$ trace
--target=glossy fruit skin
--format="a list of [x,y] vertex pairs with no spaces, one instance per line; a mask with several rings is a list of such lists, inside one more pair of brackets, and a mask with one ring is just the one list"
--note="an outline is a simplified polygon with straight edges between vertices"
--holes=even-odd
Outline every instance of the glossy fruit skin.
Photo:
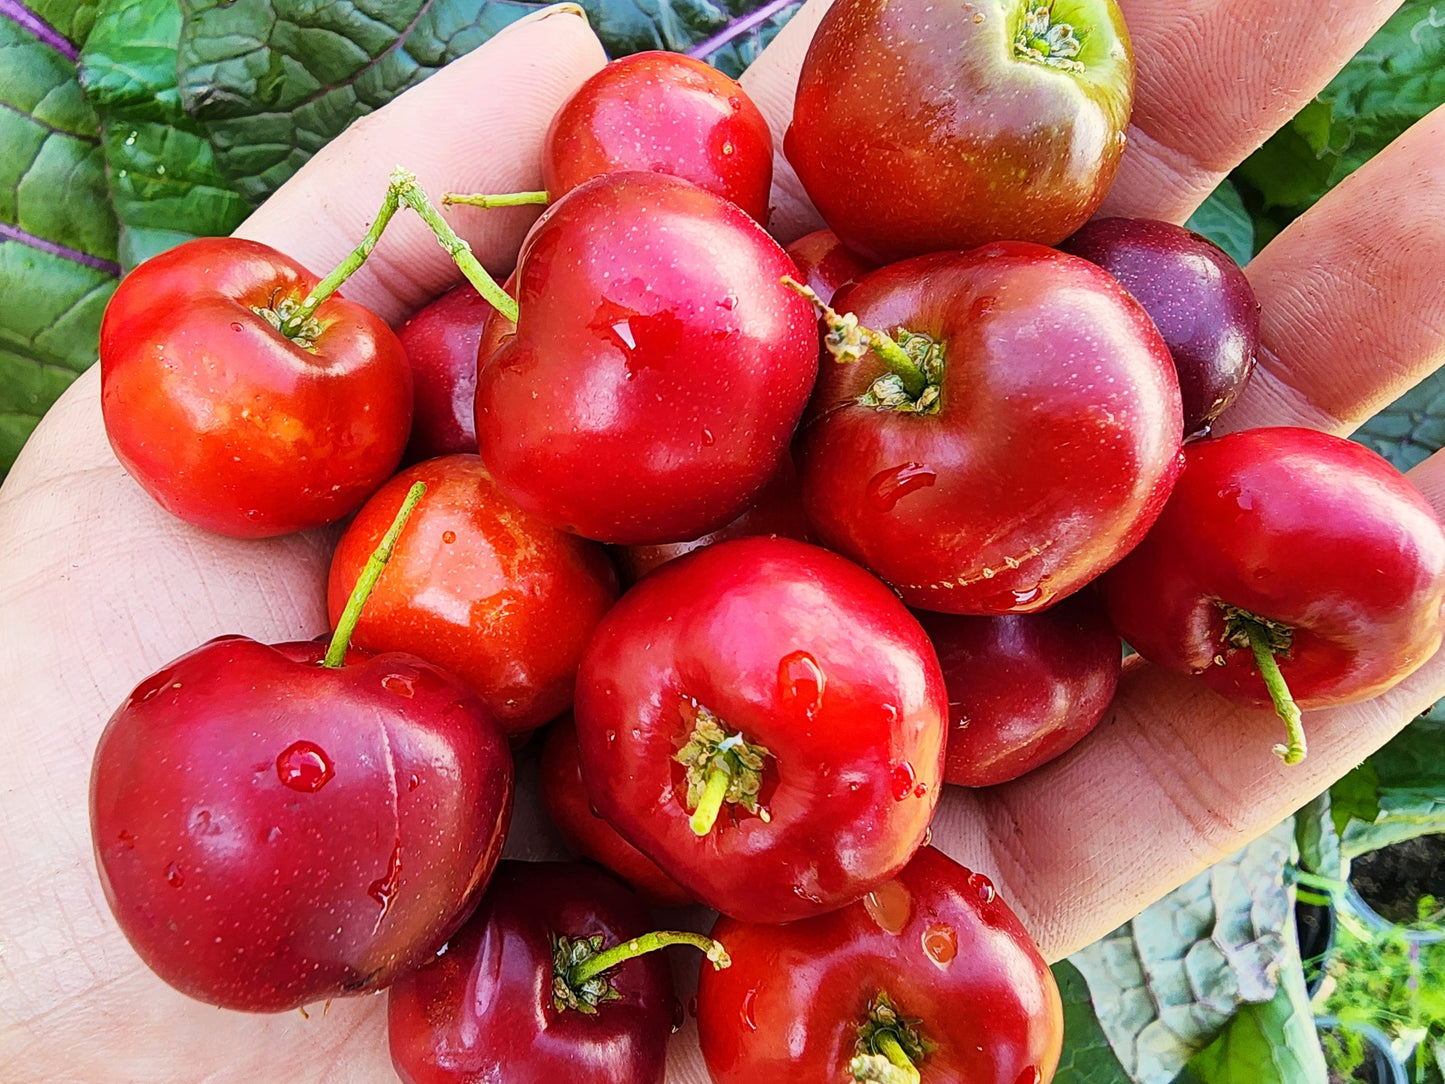
[[279,535],[336,521],[359,506],[395,469],[407,440],[412,414],[412,379],[402,344],[381,318],[335,294],[316,311],[323,331],[310,351],[283,337],[256,311],[289,296],[299,303],[319,279],[270,246],[235,238],[206,238],[187,242],[142,264],[121,282],[105,311],[100,346],[103,416],[112,448],[125,468],[160,505],[185,521],[222,534],[245,538]]
[[184,655],[140,684],[111,718],[98,744],[91,781],[91,830],[105,895],[122,930],[144,962],[169,984],[192,997],[229,1009],[274,1013],[324,999],[379,990],[435,951],[473,908],[500,854],[511,811],[513,768],[506,741],[475,694],[444,672],[412,656],[351,653],[340,670],[319,666],[327,645],[314,642],[264,645],[242,637],[222,637]]
[[949,730],[944,781],[970,787],[992,786],[1018,777],[1071,749],[1099,723],[1111,701],[1121,672],[1121,645],[1094,593],[1086,590],[1041,613],[980,617],[919,612],[918,616],[938,652],[949,698]]
[[476,449],[474,405],[478,363],[478,347],[484,325],[493,308],[467,282],[450,290],[411,316],[397,332],[412,368],[415,393],[415,406],[411,435],[403,458],[408,464],[452,453],[474,453]]
[[654,929],[641,903],[617,881],[601,871],[582,864],[502,862],[474,916],[449,942],[445,952],[397,982],[388,994],[388,1027],[393,1065],[404,1084],[471,1084],[481,1080],[512,1084],[559,1084],[562,1080],[590,1084],[661,1084],[664,1078],[666,1044],[673,1017],[672,981],[664,954],[653,953],[627,961],[609,973],[621,998],[602,1002],[593,1016],[574,1010],[557,1011],[552,1001],[552,937],[559,934],[574,939],[602,934],[606,948]]
[[898,876],[867,899],[832,913],[783,926],[747,925],[722,916],[711,934],[725,945],[734,963],[729,969],[700,976],[698,1022],[700,1046],[714,1084],[753,1084],[760,1081],[850,1081],[848,1067],[870,999],[885,992],[901,1015],[920,1019],[916,1029],[935,1046],[917,1065],[928,1084],[1047,1084],[1060,1057],[1063,1029],[1061,999],[1050,970],[1018,920],[988,881],[926,846]]
[[1197,433],[1215,419],[1238,397],[1253,371],[1259,344],[1259,303],[1243,271],[1228,254],[1202,236],[1172,223],[1143,219],[1109,218],[1092,220],[1058,247],[1097,264],[1113,275],[1149,313],[1169,348],[1179,377],[1186,435]]
[[601,541],[636,545],[688,540],[724,525],[742,512],[776,473],[817,374],[817,325],[807,304],[780,283],[794,269],[785,252],[736,206],[682,180],[649,173],[619,173],[589,181],[552,205],[525,242],[516,274],[520,315],[516,333],[503,341],[479,375],[475,412],[480,454],[500,489],[523,508],[553,526]]
[[860,278],[876,266],[860,259],[846,248],[832,231],[825,229],[806,234],[785,247],[797,268],[797,278],[814,290],[825,303],[830,301],[834,294],[845,285]]
[[915,415],[863,405],[856,401],[886,369],[871,351],[854,364],[825,363],[796,451],[808,518],[823,543],[870,568],[897,589],[909,606],[946,612],[984,614],[1039,611],[1097,577],[1138,542],[1163,507],[1180,462],[1181,420],[1177,380],[1166,348],[1145,312],[1107,274],[1088,262],[1034,244],[1000,243],[965,252],[920,257],[872,272],[836,298],[838,311],[853,311],[865,326],[925,333],[945,347],[939,411]]
[[[703,903],[747,922],[783,922],[830,910],[851,902],[901,869],[921,843],[939,794],[947,708],[942,679],[931,645],[916,620],[883,585],[852,564],[820,548],[787,539],[751,538],[721,543],[667,563],[630,590],[601,623],[579,670],[575,712],[582,773],[593,806],[618,832]],[[699,705],[721,718],[725,730],[767,747],[759,799],[770,820],[728,804],[706,837],[690,828],[685,772],[673,758],[687,742]]]
[[577,667],[591,632],[619,595],[615,569],[600,546],[539,523],[498,492],[477,455],[451,455],[414,465],[393,478],[362,508],[336,546],[328,581],[328,612],[334,627],[367,561],[391,525],[411,485],[421,480],[428,487],[356,625],[352,644],[369,651],[406,651],[433,662],[471,685],[510,736],[522,735],[569,709]]
[[850,249],[878,265],[929,252],[968,248],[1000,239],[1055,244],[1087,221],[1102,201],[1116,174],[1131,110],[1134,67],[1123,18],[1113,0],[1083,0],[1089,30],[1078,58],[1088,70],[1079,75],[1019,56],[1014,45],[1027,4],[1006,0],[940,5],[927,0],[840,0],[824,15],[802,66],[791,124],[784,139],[785,154],[826,223]]
[[735,538],[769,535],[810,541],[810,531],[802,506],[798,477],[791,456],[785,456],[779,472],[740,516],[717,530],[686,542],[620,548],[613,551],[616,562],[624,578],[631,584],[653,569],[694,550]]
[[554,200],[596,176],[622,171],[647,171],[680,177],[736,204],[762,225],[767,223],[773,164],[773,140],[765,117],[735,81],[703,62],[673,52],[647,51],[614,60],[587,80],[557,112],[544,140],[543,173],[546,190]]
[[1352,442],[1306,428],[1255,428],[1185,446],[1186,465],[1163,514],[1142,544],[1103,580],[1109,613],[1120,634],[1146,659],[1176,671],[1198,675],[1212,688],[1235,701],[1264,706],[1270,702],[1251,651],[1225,645],[1221,601],[1293,628],[1292,649],[1276,659],[1296,702],[1304,709],[1354,702],[1375,696],[1413,672],[1437,650],[1442,636],[1442,601],[1445,597],[1445,529],[1425,498],[1383,458]]
[[548,729],[541,757],[541,795],[549,817],[571,850],[600,864],[627,883],[649,904],[666,907],[682,907],[696,902],[694,897],[659,869],[656,864],[625,840],[593,810],[582,779],[574,720],[569,715],[555,721]]

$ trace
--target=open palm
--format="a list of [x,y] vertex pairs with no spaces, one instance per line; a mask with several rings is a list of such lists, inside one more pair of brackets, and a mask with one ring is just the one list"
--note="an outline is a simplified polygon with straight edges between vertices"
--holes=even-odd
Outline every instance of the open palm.
[[[250,1017],[199,1005],[166,988],[135,958],[109,914],[92,864],[86,785],[94,745],[107,717],[139,679],[176,655],[221,632],[274,640],[308,638],[326,630],[324,587],[330,537],[322,532],[253,543],[218,538],[169,518],[125,475],[105,444],[94,369],[73,386],[38,428],[0,492],[0,737],[0,869],[0,1059],[10,1080],[45,1081],[390,1081],[383,997],[340,1001],[309,1016]],[[934,844],[994,878],[1051,959],[1090,942],[1321,791],[1445,691],[1445,658],[1438,658],[1381,699],[1309,715],[1311,757],[1288,770],[1269,754],[1278,724],[1270,712],[1236,709],[1197,684],[1142,664],[1129,669],[1107,722],[1072,754],[1019,782],[979,793],[949,788],[935,819]],[[1223,427],[1298,423],[1343,434],[1433,369],[1445,347],[1445,110],[1419,124],[1284,232],[1248,269],[1263,306],[1261,369]],[[1141,73],[1129,150],[1106,211],[1182,221],[1226,172],[1299,108],[1394,10],[1393,0],[1349,0],[1323,8],[1303,0],[1124,0]],[[583,20],[564,7],[529,18],[349,130],[314,159],[239,230],[324,271],[362,234],[396,162],[414,168],[429,191],[536,188],[542,135],[553,111],[605,58]],[[347,293],[394,322],[452,284],[457,273],[418,221],[400,218]],[[812,0],[743,80],[782,135],[802,54],[826,2]],[[505,271],[531,216],[524,209],[453,216],[487,264]],[[773,228],[785,241],[814,224],[805,200],[781,160]],[[670,1083],[707,1080],[688,1033],[673,1040]],[[1445,459],[1438,455],[1414,471],[1414,482],[1445,511]],[[522,806],[513,853],[540,852],[545,837]]]

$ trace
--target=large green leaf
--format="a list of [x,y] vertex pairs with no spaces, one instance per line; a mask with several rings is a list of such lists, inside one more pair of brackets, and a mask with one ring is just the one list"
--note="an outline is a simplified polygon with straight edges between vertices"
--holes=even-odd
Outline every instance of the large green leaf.
[[1254,223],[1235,185],[1227,178],[1211,194],[1186,222],[1186,226],[1211,240],[1242,266],[1248,263],[1255,251],[1255,234]]
[[1280,962],[1285,956],[1290,903],[1283,872],[1293,848],[1294,822],[1289,819],[1230,858],[1219,863],[1145,910],[1135,919],[1068,959],[1086,980],[1099,1025],[1127,1076],[1138,1084],[1167,1084],[1218,1034],[1243,1004],[1269,1001],[1276,995]]
[[1285,221],[1312,205],[1318,198],[1445,99],[1445,7],[1436,0],[1405,0],[1397,11],[1306,108],[1241,166],[1235,174],[1257,194],[1264,210],[1278,209]]
[[78,43],[65,36],[90,25],[91,6],[54,2],[26,12],[26,20],[0,19],[0,182],[0,366],[0,474],[7,470],[35,423],[76,374],[93,362],[102,311],[117,278],[117,224],[108,199],[96,118],[81,96],[73,60]]
[[1368,760],[1366,768],[1343,778],[1332,790],[1332,801],[1339,806],[1342,794],[1347,795],[1346,816],[1342,829],[1342,850],[1347,858],[1422,834],[1445,832],[1445,701],[1412,723]]
[[1270,1001],[1243,1006],[1212,1044],[1191,1060],[1182,1084],[1323,1084],[1327,1071],[1319,1037],[1314,1025],[1302,965],[1292,946],[1281,966],[1278,990]]
[[127,268],[191,236],[229,234],[247,214],[248,207],[218,169],[204,130],[182,110],[178,88],[176,62],[182,19],[178,0],[105,0],[81,56],[81,85],[99,116],[112,197],[121,228],[120,261]]
[[1296,830],[1295,834],[1300,866],[1312,874],[1337,880],[1342,877],[1343,871],[1340,836],[1333,819],[1330,791],[1326,791],[1296,812],[1295,818]]
[[1354,439],[1376,451],[1401,470],[1408,470],[1445,445],[1445,372],[1437,371],[1363,424],[1354,435]]
[[1054,1084],[1129,1084],[1129,1078],[1109,1044],[1108,1039],[1100,1026],[1090,998],[1089,988],[1082,975],[1068,960],[1055,963],[1052,969],[1061,993],[1064,1026],[1063,1049]]

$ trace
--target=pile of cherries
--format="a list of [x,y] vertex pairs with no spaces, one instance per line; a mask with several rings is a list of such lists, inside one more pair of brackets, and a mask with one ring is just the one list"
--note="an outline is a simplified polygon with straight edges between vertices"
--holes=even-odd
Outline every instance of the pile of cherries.
[[[405,170],[355,253],[323,280],[267,246],[231,239],[197,240],[149,261],[120,284],[102,327],[103,411],[116,455],[155,500],[186,521],[235,537],[266,537],[350,518],[330,567],[331,642],[263,645],[239,636],[209,641],[142,682],[111,719],[96,752],[90,809],[106,899],[144,962],[185,994],[234,1010],[277,1011],[390,986],[391,1057],[405,1081],[661,1081],[675,1006],[663,946],[689,944],[707,954],[696,1002],[701,1050],[716,1082],[1041,1084],[1052,1077],[1062,1045],[1060,998],[1038,949],[988,882],[927,845],[942,786],[1007,782],[1070,749],[1104,716],[1120,673],[1120,634],[1147,659],[1194,674],[1243,704],[1274,704],[1287,723],[1286,762],[1305,754],[1298,710],[1373,696],[1421,664],[1440,643],[1445,531],[1424,500],[1385,462],[1349,442],[1299,428],[1207,435],[1253,369],[1259,309],[1240,269],[1206,240],[1166,223],[1091,218],[1114,177],[1128,124],[1134,65],[1113,0],[1085,0],[1067,23],[1046,4],[838,0],[818,31],[803,69],[785,152],[830,228],[783,249],[765,232],[774,148],[765,119],[734,82],[687,58],[654,52],[611,63],[559,111],[545,142],[545,193],[447,198],[461,204],[547,203],[505,288],[495,284]],[[336,292],[402,207],[423,215],[470,280],[415,315],[398,333]],[[511,813],[514,749],[550,720],[542,756],[542,795],[558,830],[592,865],[498,862]],[[712,936],[650,929],[644,902],[721,911]]]

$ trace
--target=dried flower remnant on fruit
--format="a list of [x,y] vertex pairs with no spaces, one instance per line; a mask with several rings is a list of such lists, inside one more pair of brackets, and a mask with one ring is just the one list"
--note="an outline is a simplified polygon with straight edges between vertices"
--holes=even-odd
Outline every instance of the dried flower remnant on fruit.
[[921,1077],[916,1064],[928,1054],[929,1045],[916,1029],[921,1020],[902,1016],[892,1004],[887,994],[880,991],[869,1003],[866,1021],[860,1026],[853,1059],[849,1063],[849,1071],[859,1084],[919,1084]]
[[571,978],[573,970],[602,951],[603,938],[600,934],[587,938],[571,939],[557,934],[553,939],[553,963],[552,998],[554,1007],[558,1012],[573,1009],[589,1015],[597,1013],[599,1004],[605,1001],[618,999],[622,997],[611,984],[605,972],[591,977],[574,986]]
[[252,307],[252,311],[264,319],[278,332],[303,349],[315,353],[315,343],[320,337],[324,329],[319,321],[313,316],[308,315],[301,322],[299,327],[293,330],[288,330],[288,325],[294,321],[301,309],[301,303],[292,297],[287,297],[273,303],[273,307]]
[[748,742],[740,732],[729,735],[716,714],[690,700],[682,705],[683,718],[694,722],[689,740],[673,758],[687,769],[687,809],[698,814],[710,805],[714,818],[718,807],[724,802],[742,806],[748,812],[757,815],[766,822],[769,818],[768,812],[758,804],[764,758],[769,755],[766,747]]
[[1015,40],[1015,51],[1020,57],[1068,72],[1081,73],[1085,70],[1083,64],[1075,59],[1083,47],[1071,24],[1054,20],[1053,3],[1032,7],[1025,15],[1023,24]]

